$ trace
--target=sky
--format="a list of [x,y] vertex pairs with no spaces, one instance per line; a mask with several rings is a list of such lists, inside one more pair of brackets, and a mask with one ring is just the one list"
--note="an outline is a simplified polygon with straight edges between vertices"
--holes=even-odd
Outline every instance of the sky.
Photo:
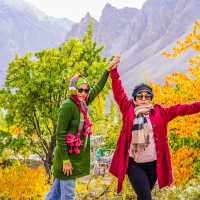
[[64,17],[69,19],[75,22],[79,22],[81,18],[85,16],[87,12],[90,12],[91,16],[98,20],[101,14],[102,10],[106,4],[106,3],[110,3],[113,6],[119,8],[128,7],[141,8],[143,4],[146,0],[26,0],[24,1],[29,2],[37,8],[44,12],[48,15],[60,18]]

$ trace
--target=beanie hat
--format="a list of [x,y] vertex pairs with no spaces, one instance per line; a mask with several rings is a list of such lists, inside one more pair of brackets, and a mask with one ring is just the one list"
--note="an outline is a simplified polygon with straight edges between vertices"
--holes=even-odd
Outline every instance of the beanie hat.
[[152,89],[149,85],[142,83],[143,84],[136,85],[134,89],[133,90],[132,95],[135,101],[136,99],[137,94],[143,91],[147,92],[151,97],[152,100],[153,98],[153,93]]
[[80,86],[80,85],[85,84],[87,84],[89,87],[89,83],[87,79],[85,78],[79,78],[76,83],[77,88],[81,87]]
[[70,81],[69,88],[70,95],[71,94],[75,94],[75,93],[78,87],[79,89],[80,85],[84,84],[88,84],[88,86],[90,86],[88,80],[86,78],[82,78],[78,76],[80,75],[76,75],[72,77]]

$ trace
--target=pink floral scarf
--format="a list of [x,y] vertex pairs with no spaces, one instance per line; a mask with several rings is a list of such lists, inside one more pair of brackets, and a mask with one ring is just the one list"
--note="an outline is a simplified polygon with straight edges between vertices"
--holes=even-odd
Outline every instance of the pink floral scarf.
[[86,137],[86,142],[89,135],[90,136],[92,133],[91,126],[92,128],[92,123],[89,117],[88,110],[87,106],[85,102],[81,102],[76,95],[71,95],[70,98],[77,106],[78,107],[80,112],[83,116],[83,119],[84,121],[82,126],[79,126],[77,134],[67,133],[65,137],[66,142],[69,147],[69,153],[72,154],[72,153],[79,154],[80,152],[80,147],[83,143],[83,141],[81,139],[81,134]]

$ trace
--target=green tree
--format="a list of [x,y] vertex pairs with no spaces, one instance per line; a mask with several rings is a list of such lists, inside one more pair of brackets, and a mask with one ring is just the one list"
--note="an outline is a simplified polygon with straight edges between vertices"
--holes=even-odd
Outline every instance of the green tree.
[[[97,47],[96,43],[92,40],[92,25],[89,25],[86,34],[81,42],[78,38],[72,38],[64,43],[58,48],[44,49],[33,54],[29,52],[21,57],[17,56],[9,65],[7,76],[4,88],[1,89],[0,104],[6,111],[6,121],[9,126],[14,125],[20,129],[21,142],[16,143],[21,146],[25,145],[28,146],[31,153],[36,153],[43,160],[45,168],[49,175],[52,162],[52,156],[55,143],[55,138],[57,118],[60,106],[67,96],[69,81],[74,74],[78,72],[81,74],[86,75],[92,85],[101,76],[108,63],[107,59],[103,58],[100,54],[103,48],[101,47]],[[108,92],[109,86],[108,84],[100,96],[101,101],[105,102],[105,95]],[[91,107],[91,112],[94,112],[95,108]],[[26,143],[22,138],[26,138]],[[98,112],[95,112],[97,116],[98,118]]]

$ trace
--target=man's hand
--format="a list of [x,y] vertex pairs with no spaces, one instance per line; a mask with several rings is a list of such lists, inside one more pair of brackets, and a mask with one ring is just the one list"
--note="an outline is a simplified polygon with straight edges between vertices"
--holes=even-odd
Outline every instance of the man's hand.
[[71,163],[68,159],[67,161],[63,161],[63,171],[64,175],[68,176],[72,175],[72,172],[73,168]]
[[117,55],[117,57],[116,55],[108,66],[108,71],[110,71],[115,68],[118,67],[118,66],[120,62],[120,56]]

